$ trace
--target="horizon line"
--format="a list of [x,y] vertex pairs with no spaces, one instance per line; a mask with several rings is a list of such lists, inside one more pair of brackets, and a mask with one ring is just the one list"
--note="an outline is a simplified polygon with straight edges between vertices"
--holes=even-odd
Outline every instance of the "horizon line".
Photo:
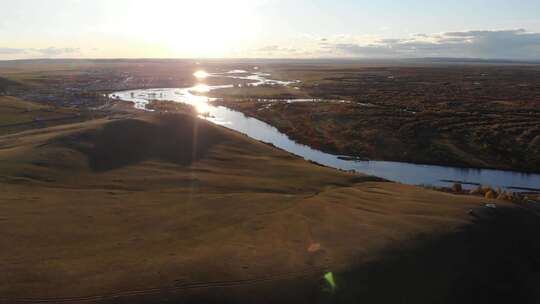
[[315,57],[311,58],[277,57],[194,57],[93,57],[86,57],[76,58],[60,57],[56,58],[50,57],[43,57],[41,58],[7,59],[0,59],[0,62],[33,61],[84,61],[82,60],[95,61],[101,60],[108,61],[125,61],[148,60],[174,60],[195,61],[199,60],[203,61],[216,60],[233,60],[254,61],[258,60],[271,61],[287,60],[288,61],[320,61],[324,60],[335,61],[371,61],[375,60],[386,61],[405,61],[424,60],[471,61],[469,62],[480,61],[509,62],[526,63],[540,63],[540,58],[536,59],[517,59],[507,58],[485,57],[396,57],[392,58],[384,57]]

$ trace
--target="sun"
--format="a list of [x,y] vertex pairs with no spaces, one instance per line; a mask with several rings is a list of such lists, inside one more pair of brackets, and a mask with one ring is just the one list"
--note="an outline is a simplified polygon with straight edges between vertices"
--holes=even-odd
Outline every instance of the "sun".
[[107,31],[111,26],[119,30],[126,31],[126,39],[133,40],[139,52],[151,57],[158,57],[162,54],[167,57],[198,58],[221,58],[234,55],[252,47],[259,41],[263,23],[259,10],[265,0],[162,0],[150,1],[138,0],[120,1],[109,1],[110,2],[129,2],[129,6],[110,21],[110,26],[104,27]]
[[161,11],[156,14],[145,14],[146,18],[145,26],[152,28],[143,30],[152,40],[179,56],[198,57],[221,57],[249,45],[253,39],[256,39],[259,28],[259,20],[254,13],[255,5],[249,0],[214,1],[210,0],[187,1],[171,0],[169,10]]

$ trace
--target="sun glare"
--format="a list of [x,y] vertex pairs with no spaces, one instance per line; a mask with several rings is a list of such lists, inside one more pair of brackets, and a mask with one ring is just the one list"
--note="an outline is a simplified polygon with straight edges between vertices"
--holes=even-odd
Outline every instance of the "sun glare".
[[200,101],[202,102],[197,102],[194,106],[196,110],[199,114],[206,114],[210,112],[210,107],[207,102],[204,102]]
[[197,92],[198,93],[206,93],[210,91],[210,89],[207,85],[203,84],[199,84],[194,87],[193,86],[193,91]]
[[[139,20],[143,19],[149,22],[140,22],[135,32],[144,37],[152,43],[162,46],[176,56],[203,57],[222,57],[247,47],[257,36],[259,29],[259,20],[254,12],[257,5],[253,0],[242,0],[220,1],[209,0],[187,1],[169,0],[168,4],[170,9],[166,10],[158,9],[150,5],[142,5],[129,15],[131,19]],[[134,15],[141,17],[135,19]]]
[[204,79],[208,77],[210,75],[206,72],[201,70],[197,71],[193,74],[197,79]]

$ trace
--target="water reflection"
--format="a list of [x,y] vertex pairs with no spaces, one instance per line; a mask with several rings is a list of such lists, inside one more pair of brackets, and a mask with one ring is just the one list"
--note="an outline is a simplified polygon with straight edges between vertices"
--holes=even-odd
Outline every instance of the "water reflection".
[[198,79],[204,79],[208,77],[209,75],[206,71],[201,70],[197,71],[192,75]]
[[202,84],[198,84],[192,88],[193,91],[197,93],[206,93],[210,92],[210,87],[208,85]]
[[[180,102],[193,105],[203,118],[231,129],[245,134],[257,140],[269,143],[306,159],[328,166],[344,170],[352,170],[402,183],[418,185],[448,186],[453,181],[463,181],[472,183],[464,188],[470,188],[475,184],[498,186],[506,189],[513,187],[540,188],[540,174],[529,174],[497,170],[481,169],[471,169],[382,161],[359,161],[342,158],[336,155],[326,153],[295,142],[272,126],[253,118],[247,117],[242,113],[220,106],[214,106],[209,102],[216,100],[200,94],[219,89],[233,88],[233,85],[206,86],[201,84],[191,88],[172,88],[139,90],[119,92],[111,94],[112,98],[118,97],[123,100],[134,102],[136,108],[144,109],[151,100],[160,100]],[[206,77],[218,77],[247,80],[253,85],[290,85],[299,81],[282,81],[269,79],[269,74],[236,70],[228,73],[206,73]],[[205,75],[197,72],[199,76]]]

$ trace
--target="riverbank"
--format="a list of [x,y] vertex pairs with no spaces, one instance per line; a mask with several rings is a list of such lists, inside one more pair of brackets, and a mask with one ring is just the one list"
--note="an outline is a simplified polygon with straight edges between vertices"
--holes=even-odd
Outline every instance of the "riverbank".
[[[353,156],[365,159],[441,165],[466,168],[490,168],[523,172],[540,172],[539,81],[540,69],[538,64],[489,64],[485,62],[461,64],[429,61],[381,62],[300,61],[212,60],[205,61],[183,60],[53,60],[49,61],[2,62],[0,90],[21,98],[47,104],[92,109],[106,105],[105,94],[133,89],[168,88],[187,88],[202,82],[210,86],[228,84],[236,87],[210,92],[210,96],[227,98],[227,106],[273,125],[298,142],[329,153]],[[250,77],[252,73],[269,73],[266,77],[283,81],[300,80],[287,86],[275,82],[256,87],[246,86],[258,80],[229,78],[233,76]],[[298,99],[345,100],[350,103],[279,103],[276,99]],[[222,75],[199,80],[193,78],[193,72],[202,69]],[[262,99],[274,101],[253,102]],[[228,74],[232,70],[237,70],[236,74]],[[248,73],[237,73],[241,69]]]
[[[539,153],[540,149],[538,82],[540,71],[539,65],[447,64],[413,64],[373,65],[312,64],[271,67],[272,77],[298,79],[302,82],[285,90],[281,88],[275,89],[272,97],[268,88],[259,95],[255,89],[217,90],[212,96],[226,98],[221,104],[255,117],[272,125],[298,142],[332,154],[347,155],[367,159],[474,168],[487,168],[528,172],[540,172]],[[297,98],[321,100],[323,102],[288,102]],[[346,103],[332,103],[332,101],[345,99]]]
[[[524,188],[532,188],[540,184],[540,174],[527,174],[519,172],[496,170],[477,170],[473,168],[461,168],[408,163],[404,162],[368,161],[355,158],[349,158],[324,152],[302,144],[290,139],[287,134],[281,132],[273,126],[244,114],[243,112],[211,104],[219,101],[200,94],[192,94],[197,91],[197,87],[177,89],[172,88],[115,92],[110,95],[115,99],[131,101],[139,108],[144,108],[154,103],[167,112],[167,108],[175,109],[174,103],[180,103],[194,106],[201,116],[212,122],[245,134],[254,139],[271,144],[279,148],[309,160],[323,165],[342,170],[350,170],[380,177],[392,181],[414,185],[428,185],[438,187],[446,187],[451,185],[445,180],[458,180],[508,189],[517,187]],[[221,86],[209,86],[204,88],[210,92],[221,89]],[[311,103],[311,102],[303,100],[294,103]],[[345,102],[334,101],[335,106]],[[325,103],[325,101],[319,101],[315,103]]]
[[[468,168],[493,169],[534,173],[540,172],[540,163],[537,157],[540,151],[538,128],[538,114],[536,110],[519,108],[514,111],[507,106],[501,107],[495,104],[488,110],[473,109],[456,111],[433,107],[428,110],[420,110],[410,107],[349,102],[289,102],[285,99],[226,99],[215,103],[241,112],[272,125],[295,141],[332,154],[353,156],[357,158],[381,161],[391,161]],[[526,132],[528,136],[501,134],[486,135],[493,127],[507,132]],[[520,131],[512,125],[522,125]]]

